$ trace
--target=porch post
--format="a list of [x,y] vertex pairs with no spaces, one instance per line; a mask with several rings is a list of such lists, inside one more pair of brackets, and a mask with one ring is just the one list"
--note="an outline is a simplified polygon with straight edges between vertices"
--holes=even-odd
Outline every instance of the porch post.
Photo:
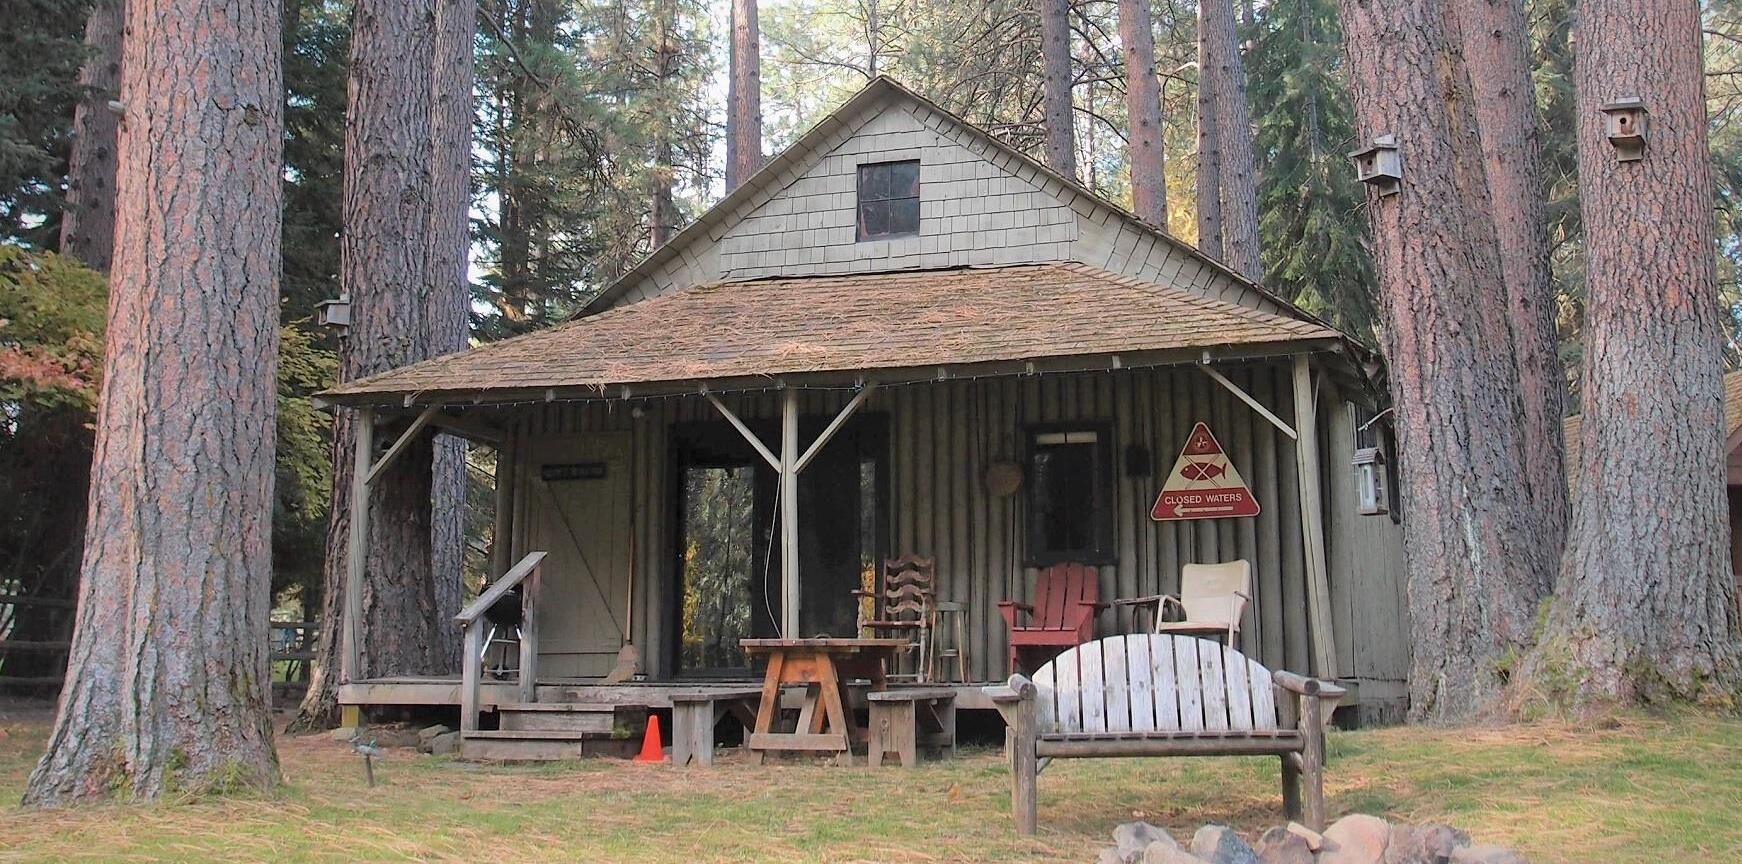
[[351,488],[349,536],[346,577],[343,594],[340,683],[349,683],[361,678],[360,635],[360,620],[369,524],[369,485],[367,481],[372,467],[375,422],[373,409],[363,408],[356,412],[353,420],[355,445]]
[[1308,578],[1308,614],[1316,677],[1336,680],[1339,676],[1334,638],[1324,533],[1315,399],[1308,356],[1296,353],[1293,357],[1293,392],[1297,435],[1295,439],[1304,559]]
[[799,538],[798,515],[799,409],[797,388],[789,387],[783,390],[781,455],[779,462],[782,583],[782,637],[797,638],[799,630]]
[[511,430],[506,430],[497,451],[497,460],[495,476],[495,514],[493,546],[491,550],[491,578],[499,577],[507,571],[514,561],[512,544],[514,515],[514,499],[513,495],[515,479],[516,437]]

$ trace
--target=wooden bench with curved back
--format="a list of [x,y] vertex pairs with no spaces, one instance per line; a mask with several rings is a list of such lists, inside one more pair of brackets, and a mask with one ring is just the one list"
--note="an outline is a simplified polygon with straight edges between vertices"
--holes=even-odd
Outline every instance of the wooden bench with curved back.
[[1104,638],[1069,649],[1036,671],[1033,680],[1013,674],[1007,684],[984,688],[1007,723],[1007,750],[1013,777],[1013,812],[1019,834],[1033,834],[1037,817],[1037,775],[1044,759],[1144,756],[1270,755],[1281,757],[1284,806],[1289,818],[1302,818],[1301,778],[1305,779],[1304,821],[1316,831],[1324,828],[1323,779],[1325,720],[1345,691],[1336,685],[1282,671],[1273,672],[1234,649],[1208,640],[1169,634],[1134,634]]

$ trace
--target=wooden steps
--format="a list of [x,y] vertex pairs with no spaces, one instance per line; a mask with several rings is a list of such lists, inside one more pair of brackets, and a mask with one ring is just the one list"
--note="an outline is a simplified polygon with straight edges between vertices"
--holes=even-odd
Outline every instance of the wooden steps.
[[[631,755],[639,741],[640,729],[645,725],[645,707],[592,702],[542,702],[538,703],[505,703],[497,706],[498,729],[463,731],[460,742],[460,758],[470,760],[501,761],[544,761],[596,755]],[[618,734],[619,728],[631,733],[627,738]]]

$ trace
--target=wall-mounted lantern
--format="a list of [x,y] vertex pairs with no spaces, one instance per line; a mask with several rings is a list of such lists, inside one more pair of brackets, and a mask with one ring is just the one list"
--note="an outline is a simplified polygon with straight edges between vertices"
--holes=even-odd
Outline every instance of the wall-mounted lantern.
[[321,325],[338,329],[342,332],[351,326],[351,304],[348,294],[342,294],[338,298],[322,301],[317,304],[318,320]]
[[1640,161],[1643,157],[1646,143],[1645,139],[1648,123],[1648,111],[1639,97],[1622,97],[1604,105],[1600,109],[1605,116],[1605,132],[1609,141],[1616,149],[1618,162]]
[[1356,477],[1356,508],[1358,513],[1365,515],[1387,514],[1389,501],[1386,489],[1387,478],[1386,462],[1380,447],[1367,447],[1355,449],[1352,462]]
[[1387,134],[1374,138],[1371,146],[1350,153],[1349,157],[1356,167],[1358,180],[1373,186],[1381,197],[1395,194],[1400,190],[1402,175],[1399,149],[1394,135]]

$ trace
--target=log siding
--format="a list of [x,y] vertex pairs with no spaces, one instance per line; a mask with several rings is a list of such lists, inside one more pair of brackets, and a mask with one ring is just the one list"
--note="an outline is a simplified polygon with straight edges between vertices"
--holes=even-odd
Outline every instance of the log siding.
[[[889,417],[889,538],[892,554],[914,553],[936,557],[941,598],[968,604],[969,673],[980,682],[1004,678],[1005,631],[995,605],[1004,598],[1028,600],[1036,573],[1025,566],[1023,493],[1000,499],[985,492],[981,477],[994,460],[1025,461],[1025,432],[1033,424],[1104,423],[1112,430],[1114,562],[1100,568],[1103,598],[1176,591],[1182,564],[1246,558],[1255,566],[1255,594],[1242,629],[1242,648],[1269,667],[1313,673],[1293,441],[1194,368],[1178,367],[956,381],[879,388],[862,409]],[[1389,517],[1355,514],[1352,418],[1331,380],[1319,377],[1319,428],[1328,559],[1337,657],[1344,676],[1359,685],[1363,716],[1380,720],[1396,717],[1409,658],[1401,573],[1401,531]],[[549,435],[631,432],[633,472],[635,607],[633,633],[651,679],[668,678],[674,578],[669,433],[674,424],[718,421],[720,417],[701,396],[539,404],[514,411],[511,427],[520,455],[533,451],[527,440]],[[1148,510],[1193,421],[1209,421],[1262,506],[1259,516],[1249,519],[1156,523]],[[1283,361],[1229,366],[1223,372],[1286,421],[1293,422],[1289,366]],[[780,417],[779,391],[725,393],[719,397],[746,422]],[[800,407],[806,417],[830,417],[853,396],[849,390],[805,390]],[[514,561],[525,553],[526,507],[538,506],[521,481],[514,493]],[[1131,624],[1108,611],[1097,624],[1100,635],[1121,632]],[[1127,448],[1147,449],[1149,465],[1141,475],[1129,471]],[[522,455],[512,477],[536,477],[538,469]]]

